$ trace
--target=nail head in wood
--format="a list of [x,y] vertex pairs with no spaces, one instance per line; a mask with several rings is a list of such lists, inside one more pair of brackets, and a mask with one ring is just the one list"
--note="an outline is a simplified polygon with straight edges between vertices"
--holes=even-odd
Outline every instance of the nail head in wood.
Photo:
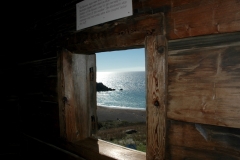
[[159,46],[157,49],[158,53],[164,53],[165,49],[165,46]]
[[155,100],[154,102],[154,106],[159,107],[159,104],[158,100]]
[[68,101],[67,97],[63,97],[62,99],[63,103],[66,103]]

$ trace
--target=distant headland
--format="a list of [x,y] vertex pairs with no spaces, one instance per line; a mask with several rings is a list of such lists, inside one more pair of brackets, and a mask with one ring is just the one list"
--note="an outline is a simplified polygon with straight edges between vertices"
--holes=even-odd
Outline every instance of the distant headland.
[[115,91],[115,89],[110,88],[106,86],[101,82],[97,82],[96,85],[96,91]]

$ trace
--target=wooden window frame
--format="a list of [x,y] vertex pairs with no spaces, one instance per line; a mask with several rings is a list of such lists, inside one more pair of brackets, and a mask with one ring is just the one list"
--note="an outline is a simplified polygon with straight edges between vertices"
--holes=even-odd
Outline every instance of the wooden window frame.
[[[165,157],[166,118],[167,82],[167,41],[165,36],[164,17],[163,13],[159,13],[154,15],[134,18],[135,22],[129,26],[129,19],[126,19],[113,22],[115,24],[124,22],[126,24],[117,26],[108,32],[119,30],[118,35],[105,36],[103,43],[106,47],[103,49],[100,47],[90,48],[89,44],[92,45],[97,41],[91,38],[86,39],[80,43],[76,39],[76,37],[81,37],[82,31],[73,36],[76,40],[72,41],[70,36],[66,46],[58,54],[58,96],[59,108],[60,136],[68,145],[64,146],[69,150],[87,159],[94,159],[95,156],[99,159],[118,159],[141,160],[164,159]],[[146,109],[147,115],[146,119],[147,129],[147,148],[146,153],[117,145],[98,139],[96,139],[91,136],[96,130],[97,121],[96,108],[96,57],[95,52],[135,48],[145,47],[146,73]],[[90,36],[97,35],[90,32],[96,29],[94,27],[87,30]],[[148,22],[145,28],[139,29],[139,25]],[[89,72],[90,68],[94,70],[94,74]],[[133,29],[133,33],[128,32]],[[124,34],[127,30],[128,34]]]

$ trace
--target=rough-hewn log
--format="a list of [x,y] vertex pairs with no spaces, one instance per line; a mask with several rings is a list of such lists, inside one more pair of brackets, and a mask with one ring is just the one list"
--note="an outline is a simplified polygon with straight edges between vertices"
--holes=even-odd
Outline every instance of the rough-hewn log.
[[151,36],[146,38],[146,70],[147,70],[146,74],[147,102],[147,156],[147,160],[160,159],[162,160],[165,159],[165,148],[166,126],[166,110],[167,104],[166,106],[167,98],[167,42],[164,35],[157,36]]
[[135,48],[140,46],[144,46],[144,41],[146,36],[151,35],[155,35],[162,34],[162,14],[157,13],[153,15],[141,16],[135,18],[133,17],[117,20],[111,23],[107,23],[103,25],[91,27],[80,32],[76,33],[70,37],[63,39],[63,46],[69,50],[73,52],[82,53],[92,53],[96,52],[113,50],[125,48]]

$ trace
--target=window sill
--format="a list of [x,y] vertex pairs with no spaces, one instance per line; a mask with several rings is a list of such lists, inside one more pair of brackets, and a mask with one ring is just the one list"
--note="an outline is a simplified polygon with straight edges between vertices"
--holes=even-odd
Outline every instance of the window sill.
[[68,150],[73,152],[78,155],[88,160],[93,160],[97,159],[102,160],[127,160],[146,160],[146,153],[118,145],[108,142],[98,139],[92,138],[88,138],[74,143],[69,144],[66,146]]

